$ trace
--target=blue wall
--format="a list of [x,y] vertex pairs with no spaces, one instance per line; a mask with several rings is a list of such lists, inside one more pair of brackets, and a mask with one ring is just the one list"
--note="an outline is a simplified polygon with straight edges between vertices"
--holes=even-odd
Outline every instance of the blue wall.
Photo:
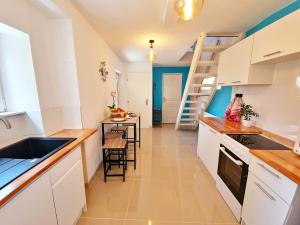
[[[207,111],[208,112],[216,116],[218,116],[224,118],[225,111],[230,101],[232,93],[232,88],[230,87],[224,87],[220,90],[217,90],[217,91],[208,108]],[[297,0],[284,8],[276,12],[259,23],[247,31],[245,32],[247,36],[251,35],[263,28],[283,17],[292,12],[298,9],[300,9],[300,0]]]
[[296,1],[287,6],[276,12],[270,16],[266,18],[256,25],[247,31],[246,32],[246,36],[252,35],[253,34],[263,28],[274,22],[292,12],[298,9],[300,9],[300,0],[296,0]]
[[184,94],[183,93],[188,75],[189,69],[189,67],[153,67],[153,107],[162,109],[162,83],[163,73],[182,73],[182,92],[180,93]]
[[206,111],[207,112],[211,114],[219,117],[224,118],[225,111],[231,99],[232,93],[232,87],[230,86],[225,86],[218,90],[217,90],[211,102]]

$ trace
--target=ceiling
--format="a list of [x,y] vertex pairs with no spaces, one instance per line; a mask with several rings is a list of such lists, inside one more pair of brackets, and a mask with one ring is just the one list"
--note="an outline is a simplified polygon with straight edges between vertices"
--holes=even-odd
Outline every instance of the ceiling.
[[201,32],[243,32],[278,10],[294,1],[292,0],[224,0],[206,0],[203,9],[197,17],[188,22],[179,21],[173,9],[173,0],[71,0],[75,5],[90,22],[119,57],[125,61],[130,62],[142,62],[146,61],[146,56],[149,49],[148,39],[155,39],[154,49],[158,56],[156,63],[162,65],[175,65],[192,45]]

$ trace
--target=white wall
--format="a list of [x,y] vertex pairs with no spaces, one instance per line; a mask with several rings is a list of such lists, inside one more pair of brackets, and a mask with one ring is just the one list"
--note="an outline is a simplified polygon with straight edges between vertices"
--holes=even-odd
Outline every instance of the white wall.
[[[70,21],[60,15],[56,16],[40,9],[29,3],[29,1],[17,0],[2,0],[0,10],[0,21],[12,27],[19,29],[29,35],[37,90],[37,94],[33,88],[29,90],[20,90],[16,84],[17,94],[22,94],[27,98],[33,95],[39,100],[39,105],[36,104],[37,110],[33,116],[26,108],[27,115],[9,118],[12,124],[13,130],[0,129],[1,137],[9,138],[13,139],[20,135],[26,136],[31,135],[51,134],[65,128],[82,128],[81,121],[79,95],[78,93],[75,60],[73,48],[73,36]],[[35,132],[34,126],[30,122],[32,118],[36,118],[40,115],[39,122],[39,126],[43,128],[40,132]],[[30,81],[17,79],[20,83]],[[13,90],[7,85],[4,89]],[[8,104],[12,103],[8,96]],[[62,81],[69,81],[62,84]],[[17,110],[15,106],[13,110]]]
[[297,128],[300,124],[300,60],[278,64],[276,65],[274,75],[273,85],[236,87],[233,88],[233,96],[237,93],[244,93],[244,101],[248,104],[252,104],[254,108],[260,115],[260,117],[257,122],[258,126],[264,129],[283,136],[294,141],[297,134]]
[[[5,98],[8,111],[26,111],[26,114],[10,117],[8,119],[12,125],[12,129],[8,130],[1,125],[0,128],[0,139],[1,143],[9,142],[12,140],[18,139],[28,135],[40,135],[44,132],[37,89],[31,49],[29,35],[19,30],[1,23],[0,26],[0,72],[4,96]],[[1,13],[3,17],[8,15]]]
[[[71,19],[72,23],[74,43],[76,66],[80,98],[82,121],[83,127],[99,127],[101,122],[107,115],[107,106],[112,104],[112,98],[110,95],[111,91],[115,91],[117,88],[117,82],[115,74],[115,70],[119,70],[124,74],[124,67],[123,63],[116,55],[101,37],[85,19],[72,4],[69,0],[62,1],[56,0],[54,1],[61,10]],[[88,179],[90,180],[102,159],[101,152],[102,152],[100,144],[101,132],[97,132],[93,138],[88,142],[86,144],[85,148],[87,153],[88,171]],[[108,80],[105,82],[102,81],[98,71],[101,60],[106,62],[109,73]]]
[[37,83],[45,132],[48,135],[63,129],[66,128],[82,128],[80,109],[80,104],[76,70],[74,50],[73,45],[74,46],[71,20],[64,18],[50,16],[40,9],[30,5],[32,11],[36,12],[29,15],[29,21],[31,25],[31,30],[30,32],[33,55],[33,59],[37,76]]

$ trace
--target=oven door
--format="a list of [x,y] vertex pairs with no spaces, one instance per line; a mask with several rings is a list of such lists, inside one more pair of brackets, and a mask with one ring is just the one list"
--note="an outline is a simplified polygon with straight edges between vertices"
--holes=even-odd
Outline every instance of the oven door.
[[225,146],[221,145],[220,148],[219,156],[218,171],[218,175],[233,194],[242,206],[244,197],[248,173],[248,165],[230,151]]

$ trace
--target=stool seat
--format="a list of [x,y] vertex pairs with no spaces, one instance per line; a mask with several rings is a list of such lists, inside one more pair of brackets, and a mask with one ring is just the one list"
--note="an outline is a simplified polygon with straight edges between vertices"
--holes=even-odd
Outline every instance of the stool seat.
[[115,132],[108,132],[106,133],[105,134],[105,140],[114,139],[122,139],[122,134]]
[[127,144],[127,141],[121,138],[115,138],[111,139],[107,139],[105,142],[105,143],[102,148],[105,149],[125,149]]
[[111,129],[111,131],[120,131],[125,132],[129,129],[128,128],[127,126],[113,126]]

